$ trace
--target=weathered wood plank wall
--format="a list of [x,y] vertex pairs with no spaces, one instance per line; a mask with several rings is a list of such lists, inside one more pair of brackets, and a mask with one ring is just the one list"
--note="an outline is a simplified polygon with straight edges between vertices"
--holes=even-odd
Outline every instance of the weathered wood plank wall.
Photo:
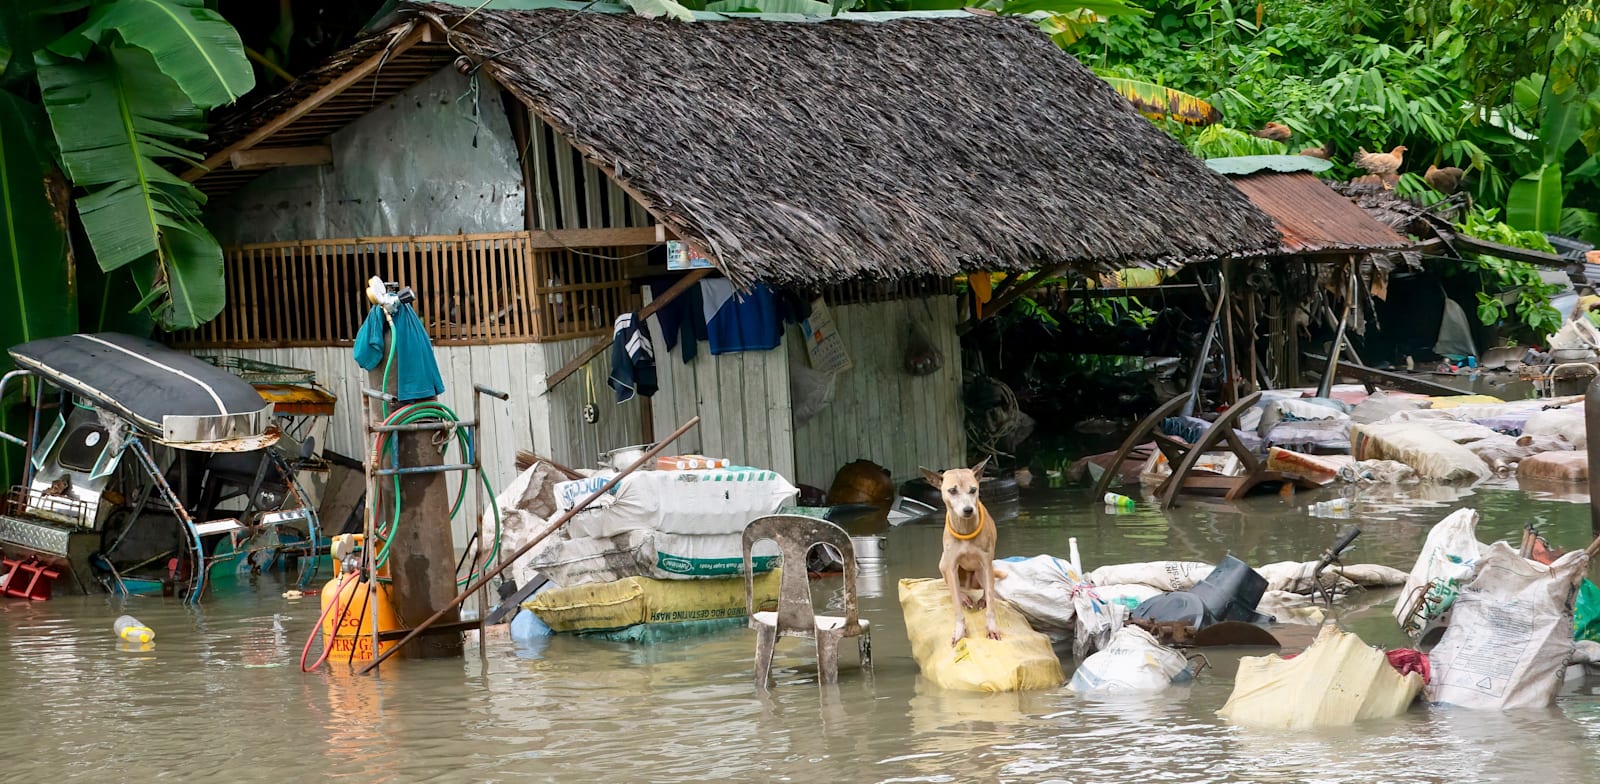
[[684,436],[671,451],[678,454],[695,453],[728,458],[735,463],[772,469],[793,480],[795,460],[787,354],[783,347],[770,351],[712,355],[708,345],[702,342],[692,363],[682,363],[680,352],[667,352],[658,320],[653,317],[648,322],[654,347],[660,390],[652,401],[657,437],[697,414],[703,418],[698,428]]
[[[868,459],[889,469],[897,483],[918,476],[918,465],[939,469],[961,465],[965,460],[966,443],[961,395],[961,362],[955,297],[944,296],[832,307],[831,313],[854,366],[837,378],[833,401],[813,419],[794,428],[798,481],[826,489],[841,466],[856,459]],[[944,364],[936,373],[919,377],[910,375],[903,370],[909,323],[916,322],[943,354]],[[803,358],[804,350],[798,341],[791,341],[790,352]]]
[[[531,379],[543,377],[544,369],[541,345],[561,345],[524,343],[458,347],[435,347],[435,355],[447,390],[441,400],[465,419],[472,416],[472,393],[475,382],[511,394],[507,403],[486,396],[482,402],[484,420],[480,445],[485,471],[494,488],[505,488],[515,477],[515,451],[536,444],[537,432],[548,431],[532,416]],[[224,354],[315,371],[318,383],[340,398],[328,429],[323,447],[360,461],[366,457],[359,403],[366,373],[355,364],[349,348],[314,347],[302,348],[199,351],[195,354]],[[453,525],[457,544],[464,544],[471,529],[470,501]]]
[[[521,393],[529,399],[535,453],[574,468],[593,468],[601,452],[641,443],[639,398],[618,405],[614,391],[606,384],[610,371],[610,351],[603,352],[552,390],[544,393],[543,379],[551,372],[563,366],[594,342],[594,338],[538,344],[536,348],[542,355],[543,369],[535,376],[526,377]],[[583,422],[581,409],[589,399],[591,383],[593,399],[600,411],[599,422],[593,425]]]

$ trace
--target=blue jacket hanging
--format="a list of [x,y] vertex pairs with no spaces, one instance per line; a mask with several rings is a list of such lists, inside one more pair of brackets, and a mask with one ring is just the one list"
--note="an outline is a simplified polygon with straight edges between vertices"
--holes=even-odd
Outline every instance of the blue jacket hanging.
[[611,352],[611,369],[607,384],[615,391],[617,403],[622,403],[633,398],[636,393],[649,398],[658,390],[656,371],[650,335],[646,324],[637,318],[637,313],[626,313],[616,317]]
[[[409,304],[401,304],[393,315],[395,333],[396,395],[401,402],[431,398],[443,394],[445,387],[425,327]],[[358,366],[368,371],[380,368],[385,360],[385,335],[386,321],[381,307],[373,306],[356,336],[353,354]]]

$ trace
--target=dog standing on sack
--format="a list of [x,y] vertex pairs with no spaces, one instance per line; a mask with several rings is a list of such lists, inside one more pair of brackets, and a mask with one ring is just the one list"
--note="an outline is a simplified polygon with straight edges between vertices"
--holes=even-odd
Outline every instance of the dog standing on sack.
[[[926,480],[939,489],[946,511],[942,551],[939,568],[952,593],[955,623],[951,644],[957,645],[967,634],[964,608],[986,610],[987,638],[1000,640],[993,601],[995,579],[1005,576],[993,568],[997,537],[995,522],[979,499],[979,486],[988,457],[970,469],[954,469],[938,472],[919,467]],[[982,597],[974,601],[964,589],[982,589]]]

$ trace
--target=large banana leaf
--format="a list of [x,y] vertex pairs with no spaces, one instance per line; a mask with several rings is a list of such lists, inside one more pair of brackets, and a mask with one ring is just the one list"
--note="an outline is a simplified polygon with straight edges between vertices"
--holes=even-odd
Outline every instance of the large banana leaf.
[[1205,126],[1221,121],[1222,113],[1207,102],[1195,96],[1174,89],[1151,83],[1126,78],[1101,76],[1101,78],[1132,103],[1137,110],[1153,119],[1168,118],[1183,124],[1195,126]]
[[114,32],[123,43],[150,52],[158,69],[173,81],[198,108],[212,108],[232,103],[254,87],[254,75],[237,31],[216,12],[205,7],[203,0],[117,0],[97,6],[85,23],[49,47],[55,53],[82,61],[97,44],[112,45]]
[[199,191],[164,168],[159,161],[174,160],[187,166],[200,157],[180,145],[204,138],[195,128],[200,112],[174,81],[163,75],[150,54],[134,47],[112,46],[102,55],[80,63],[45,54],[39,56],[38,78],[63,162],[75,185],[86,192],[77,199],[78,211],[100,267],[108,272],[138,262],[151,266],[151,288],[142,289],[145,295],[158,294],[151,310],[163,326],[170,329],[190,328],[220,312],[222,293],[220,249],[199,222],[199,206],[205,200]]
[[1536,171],[1519,178],[1511,187],[1507,203],[1507,224],[1519,230],[1552,233],[1559,230],[1561,209],[1563,200],[1561,167],[1547,164]]
[[655,18],[664,16],[686,22],[692,22],[694,18],[692,12],[688,8],[674,0],[626,0],[626,4],[639,16],[647,18]]
[[[37,338],[71,333],[76,327],[75,301],[63,216],[56,215],[47,196],[44,162],[50,158],[40,133],[42,123],[36,107],[9,93],[0,90],[0,270],[5,270],[5,279],[0,284],[0,349]],[[10,364],[1,355],[0,364]]]
[[1543,114],[1539,135],[1539,144],[1542,148],[1542,162],[1547,165],[1560,165],[1571,147],[1579,141],[1587,126],[1585,120],[1588,113],[1588,99],[1574,86],[1569,86],[1565,92],[1558,93],[1553,88],[1545,92],[1542,103]]

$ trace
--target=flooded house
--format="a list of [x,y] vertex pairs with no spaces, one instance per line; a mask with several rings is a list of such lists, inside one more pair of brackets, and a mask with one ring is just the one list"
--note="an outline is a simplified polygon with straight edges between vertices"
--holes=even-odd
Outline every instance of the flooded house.
[[[465,403],[475,381],[513,392],[510,404],[485,406],[484,460],[499,487],[509,482],[518,449],[582,467],[607,450],[651,441],[695,413],[704,423],[674,449],[773,469],[800,482],[825,488],[839,466],[858,458],[884,465],[897,481],[966,459],[955,278],[966,273],[1014,273],[992,293],[997,307],[1023,291],[1028,270],[1052,277],[1257,252],[1279,244],[1272,221],[1025,20],[956,12],[857,15],[809,23],[708,13],[689,24],[621,13],[495,10],[403,1],[364,38],[263,102],[220,123],[205,163],[185,176],[210,196],[209,218],[227,250],[227,307],[215,321],[169,340],[194,353],[225,353],[312,370],[346,402],[360,399],[350,348],[366,308],[360,292],[373,274],[412,287],[445,377],[447,403]],[[644,315],[659,391],[616,396],[613,361],[638,357],[611,347],[619,315]],[[343,405],[324,446],[351,456],[363,454],[358,410]],[[704,343],[687,324],[711,327]]]

